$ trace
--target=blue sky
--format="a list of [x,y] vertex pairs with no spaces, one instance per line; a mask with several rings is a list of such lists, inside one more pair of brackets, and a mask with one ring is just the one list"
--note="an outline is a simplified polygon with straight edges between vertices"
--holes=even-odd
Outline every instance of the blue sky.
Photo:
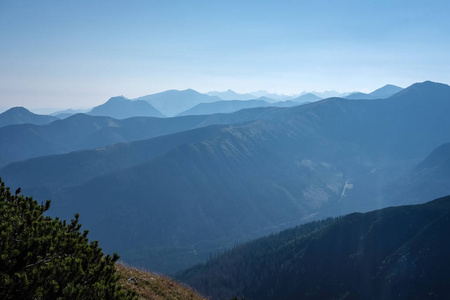
[[105,102],[111,96],[122,95],[132,98],[166,90],[192,88],[200,92],[231,89],[240,92],[249,92],[262,89],[272,92],[289,94],[315,90],[360,91],[369,92],[387,83],[405,87],[415,82],[430,80],[450,84],[450,1],[363,1],[242,1],[162,1],[12,1],[0,0],[0,107],[24,106],[29,108],[50,107],[54,108],[89,107]]

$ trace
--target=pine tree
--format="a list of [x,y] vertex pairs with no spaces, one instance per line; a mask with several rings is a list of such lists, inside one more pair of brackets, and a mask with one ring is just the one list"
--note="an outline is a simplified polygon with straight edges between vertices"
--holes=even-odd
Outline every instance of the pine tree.
[[9,188],[0,180],[0,299],[132,299],[133,295],[126,294],[117,284],[118,277],[114,265],[119,257],[116,253],[111,257],[102,253],[97,241],[89,242],[87,236],[88,230],[81,232],[78,214],[69,222],[43,215],[50,207],[49,199],[45,204],[40,204],[31,198],[19,195],[20,190],[13,196]]

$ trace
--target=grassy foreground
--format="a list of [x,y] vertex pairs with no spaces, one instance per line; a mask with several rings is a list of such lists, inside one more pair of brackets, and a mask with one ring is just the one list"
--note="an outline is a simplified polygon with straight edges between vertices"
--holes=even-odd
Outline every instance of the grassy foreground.
[[116,263],[116,268],[120,278],[118,282],[125,290],[134,291],[138,299],[167,300],[171,299],[176,300],[183,300],[187,299],[194,300],[202,300],[206,299],[190,288],[174,281],[170,278],[159,275],[157,275],[131,267]]

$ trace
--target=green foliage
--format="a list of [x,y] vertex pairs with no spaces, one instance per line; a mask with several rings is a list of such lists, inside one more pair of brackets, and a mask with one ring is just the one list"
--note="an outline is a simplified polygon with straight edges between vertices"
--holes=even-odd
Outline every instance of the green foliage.
[[132,299],[131,295],[126,294],[117,284],[118,277],[115,268],[115,263],[119,258],[117,254],[104,256],[97,241],[89,242],[87,237],[88,231],[80,232],[79,216],[75,213],[75,218],[68,223],[57,218],[53,218],[43,215],[50,207],[49,199],[44,205],[40,205],[30,197],[25,197],[18,195],[19,189],[14,196],[0,179],[0,299]]

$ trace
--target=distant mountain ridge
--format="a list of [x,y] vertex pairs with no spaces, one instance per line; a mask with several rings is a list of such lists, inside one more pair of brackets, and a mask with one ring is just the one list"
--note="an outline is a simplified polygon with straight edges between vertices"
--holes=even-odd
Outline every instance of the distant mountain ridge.
[[359,92],[353,93],[345,97],[345,98],[350,99],[383,99],[388,98],[403,90],[403,88],[394,85],[388,84],[368,94],[363,93]]
[[107,116],[118,119],[123,119],[127,118],[140,116],[151,117],[166,117],[150,104],[146,101],[138,100],[132,101],[122,96],[113,97],[103,104],[95,107],[90,111],[87,114],[95,116]]
[[271,104],[263,100],[254,99],[252,100],[224,100],[216,102],[208,103],[201,103],[177,115],[177,116],[196,115],[204,115],[218,113],[231,113],[242,109],[260,107],[270,106]]
[[136,117],[120,120],[109,117],[93,116],[82,114],[77,114],[56,122],[43,125],[23,124],[0,128],[0,167],[15,161],[41,156],[65,153],[73,151],[101,147],[117,143],[130,142],[202,127],[215,124],[231,124],[251,121],[261,118],[268,118],[272,109],[262,110],[257,108],[250,111],[246,110],[230,114],[219,114],[196,116],[187,116],[171,118]]
[[35,114],[23,107],[14,107],[0,114],[0,128],[8,125],[27,124],[34,124],[38,125],[47,124],[60,119],[56,117],[47,115],[41,115]]
[[77,110],[71,109],[67,109],[65,110],[53,112],[51,115],[56,117],[60,119],[64,119],[76,114],[81,113],[86,113],[90,111],[90,109],[75,109]]
[[322,98],[312,93],[307,93],[293,99],[291,99],[291,101],[304,103],[307,102],[313,102],[321,100]]
[[228,89],[228,90],[224,92],[212,91],[206,93],[207,95],[212,96],[216,96],[222,99],[223,100],[251,100],[257,98],[259,98],[253,95],[248,93],[246,94],[241,94],[237,93],[230,89]]
[[208,96],[208,95],[199,93],[191,89],[181,91],[177,90],[170,90],[159,93],[149,95],[140,97],[133,100],[142,100],[148,102],[164,115],[171,117],[176,115],[186,110],[191,108],[196,105],[202,103],[207,103],[216,102],[222,100],[222,99],[216,96]]

